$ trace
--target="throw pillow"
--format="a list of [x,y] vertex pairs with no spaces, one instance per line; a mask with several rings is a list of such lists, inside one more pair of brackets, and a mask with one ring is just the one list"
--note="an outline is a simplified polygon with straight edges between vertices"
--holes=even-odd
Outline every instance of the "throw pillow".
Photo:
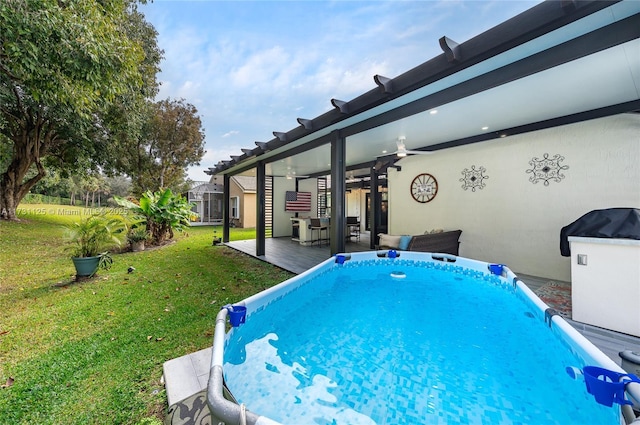
[[401,236],[390,235],[381,233],[378,235],[380,239],[379,244],[381,246],[383,246],[396,249],[398,248],[400,242]]
[[398,249],[403,250],[407,250],[409,246],[412,236],[408,235],[402,235],[399,244]]

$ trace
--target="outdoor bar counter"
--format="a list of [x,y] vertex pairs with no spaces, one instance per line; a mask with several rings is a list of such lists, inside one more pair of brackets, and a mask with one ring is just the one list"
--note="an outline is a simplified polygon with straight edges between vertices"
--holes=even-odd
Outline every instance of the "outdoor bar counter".
[[317,243],[320,238],[324,240],[329,237],[329,229],[330,223],[329,219],[325,217],[319,218],[322,224],[327,226],[327,229],[322,231],[321,233],[317,230],[311,231],[311,217],[291,217],[292,229],[292,240],[297,241],[302,245],[307,246]]
[[570,236],[568,239],[571,247],[572,313],[572,320],[640,337],[640,240]]

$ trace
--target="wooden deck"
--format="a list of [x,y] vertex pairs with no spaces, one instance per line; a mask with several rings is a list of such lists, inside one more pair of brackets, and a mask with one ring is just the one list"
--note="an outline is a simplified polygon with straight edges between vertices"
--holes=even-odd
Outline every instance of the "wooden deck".
[[[265,256],[256,256],[256,240],[251,240],[235,241],[226,243],[227,246],[297,274],[301,273],[331,257],[329,245],[322,245],[304,246],[297,242],[287,237],[281,238],[267,238],[265,241]],[[361,252],[370,250],[369,245],[369,233],[361,233],[360,240],[347,242],[345,248],[345,252]]]

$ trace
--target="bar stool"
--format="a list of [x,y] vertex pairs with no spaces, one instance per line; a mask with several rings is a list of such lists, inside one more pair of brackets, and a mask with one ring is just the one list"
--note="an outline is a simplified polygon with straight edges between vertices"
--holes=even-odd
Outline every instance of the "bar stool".
[[318,218],[311,218],[310,221],[310,225],[312,244],[312,246],[314,241],[313,236],[314,230],[318,230],[318,237],[317,241],[319,242],[319,246],[322,246],[322,230],[328,230],[328,226],[321,223],[321,220]]

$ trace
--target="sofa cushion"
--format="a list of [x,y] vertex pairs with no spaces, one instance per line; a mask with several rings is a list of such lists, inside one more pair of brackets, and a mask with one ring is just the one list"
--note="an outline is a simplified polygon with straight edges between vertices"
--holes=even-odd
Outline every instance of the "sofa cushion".
[[444,253],[454,255],[459,255],[459,239],[462,231],[460,230],[437,233],[420,235],[416,235],[412,237],[408,250],[410,251],[427,252]]
[[407,250],[411,240],[412,236],[408,235],[402,235],[399,242],[398,249],[403,250]]
[[392,235],[382,233],[378,234],[380,240],[378,245],[396,249],[398,248],[400,243],[401,237],[400,235]]

